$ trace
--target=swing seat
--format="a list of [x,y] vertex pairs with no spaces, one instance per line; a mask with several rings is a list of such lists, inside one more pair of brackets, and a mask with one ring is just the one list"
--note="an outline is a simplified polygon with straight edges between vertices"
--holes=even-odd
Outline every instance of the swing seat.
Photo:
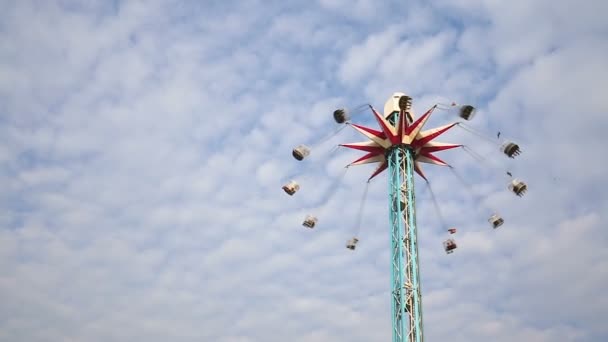
[[510,158],[514,158],[519,155],[521,154],[521,150],[519,146],[515,143],[511,142],[507,142],[501,146],[501,149],[505,155],[506,155]]
[[504,219],[497,214],[493,214],[488,220],[492,225],[494,229],[498,228],[499,227],[504,223]]
[[457,248],[457,244],[455,243],[454,239],[448,239],[444,241],[443,246],[444,244],[444,249],[447,254],[451,254]]
[[334,120],[339,124],[345,123],[348,119],[349,121],[349,117],[345,109],[341,108],[336,110],[333,113]]
[[293,149],[292,154],[295,159],[299,161],[303,160],[306,157],[310,154],[310,150],[307,146],[303,145],[300,145]]
[[346,248],[350,249],[351,250],[355,250],[356,246],[356,245],[358,242],[359,241],[358,238],[354,237],[353,238],[347,241]]
[[469,121],[470,120],[474,117],[476,111],[475,107],[474,107],[470,105],[465,105],[461,107],[459,111],[459,116],[465,120]]
[[299,184],[293,180],[283,186],[282,188],[287,194],[291,196],[297,192],[300,188]]
[[315,217],[311,215],[307,215],[302,225],[308,228],[313,229],[317,223],[318,221],[319,220]]
[[520,197],[522,197],[527,191],[527,186],[524,182],[517,179],[514,179],[509,185],[509,190],[510,190],[515,194]]

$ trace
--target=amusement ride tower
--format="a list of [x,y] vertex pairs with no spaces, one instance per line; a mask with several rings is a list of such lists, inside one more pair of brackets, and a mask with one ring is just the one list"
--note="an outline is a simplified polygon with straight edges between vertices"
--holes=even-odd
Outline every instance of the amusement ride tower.
[[423,342],[423,323],[417,235],[414,182],[414,170],[426,180],[419,163],[428,163],[447,166],[448,165],[431,153],[458,147],[462,145],[434,142],[433,139],[450,129],[455,123],[433,129],[421,131],[435,108],[433,107],[414,121],[414,114],[411,107],[412,101],[410,97],[402,93],[395,93],[385,104],[383,116],[370,106],[371,110],[381,129],[380,131],[354,124],[350,125],[367,137],[369,141],[359,143],[343,144],[341,146],[368,152],[350,165],[356,165],[376,162],[380,164],[369,180],[388,168],[389,215],[391,234],[391,266],[393,342],[408,341]]
[[[461,122],[455,122],[432,129],[422,130],[435,109],[456,109],[460,118],[468,121],[475,115],[475,107],[468,105],[435,105],[417,119],[412,109],[412,98],[403,93],[394,93],[385,103],[383,115],[370,105],[369,107],[381,130],[374,129],[349,122],[350,118],[345,110],[339,109],[334,112],[334,118],[337,123],[349,125],[369,139],[363,142],[340,144],[340,146],[362,151],[367,153],[347,166],[375,163],[380,163],[368,181],[388,169],[389,215],[391,243],[391,288],[392,330],[393,342],[424,342],[421,285],[420,278],[414,180],[414,171],[430,185],[421,167],[421,163],[452,167],[433,154],[436,152],[461,147],[470,152],[467,147],[460,144],[442,143],[433,140]],[[521,153],[518,145],[510,141],[501,146],[502,152],[512,159]],[[509,190],[521,197],[527,190],[527,184],[514,178],[509,184]],[[298,160],[302,160],[310,154],[310,149],[304,145],[298,145],[291,154]],[[299,190],[299,185],[293,180],[282,187],[290,196]],[[502,225],[505,221],[495,212],[488,220],[494,229]],[[306,227],[313,229],[317,223],[316,216],[308,215],[302,224]],[[451,254],[457,246],[453,239],[449,239],[444,242],[445,253]],[[359,239],[355,237],[347,243],[347,248],[354,250]],[[448,232],[453,235],[457,230],[451,227]],[[436,208],[439,210],[431,189]],[[463,126],[467,130],[479,134]]]

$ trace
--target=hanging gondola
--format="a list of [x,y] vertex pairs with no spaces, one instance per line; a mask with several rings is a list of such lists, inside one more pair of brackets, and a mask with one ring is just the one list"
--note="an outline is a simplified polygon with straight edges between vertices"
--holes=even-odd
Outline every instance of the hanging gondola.
[[457,247],[457,245],[454,239],[448,239],[443,242],[445,253],[447,254],[451,254]]
[[353,238],[347,241],[346,248],[351,250],[355,250],[357,244],[359,240],[358,238],[354,237]]
[[303,160],[306,157],[310,154],[310,149],[305,145],[300,145],[293,149],[292,154],[295,159],[299,161]]
[[499,227],[504,223],[504,219],[496,213],[492,215],[488,220],[494,229],[498,228]]
[[336,109],[333,113],[334,120],[339,124],[343,124],[344,123],[350,119],[350,117],[348,114],[347,110],[343,108],[338,108],[340,109]]
[[450,111],[452,108],[456,108],[458,112],[458,116],[463,119],[467,121],[470,121],[475,116],[476,112],[477,111],[475,107],[471,105],[458,105],[455,101],[450,104],[438,103],[436,106],[437,108]]
[[469,121],[475,116],[476,112],[476,108],[470,105],[464,105],[459,108],[459,117],[460,117],[465,120]]
[[283,186],[282,188],[287,194],[291,196],[295,194],[300,188],[299,184],[295,181],[293,180]]
[[302,225],[308,228],[313,229],[317,223],[318,221],[318,220],[315,216],[309,215],[307,215]]
[[517,144],[513,142],[505,142],[501,147],[501,151],[510,158],[514,158],[519,155],[521,154],[521,150],[518,144]]
[[509,183],[509,190],[513,192],[517,196],[521,197],[526,193],[528,189],[527,184],[520,180],[516,179],[515,179]]

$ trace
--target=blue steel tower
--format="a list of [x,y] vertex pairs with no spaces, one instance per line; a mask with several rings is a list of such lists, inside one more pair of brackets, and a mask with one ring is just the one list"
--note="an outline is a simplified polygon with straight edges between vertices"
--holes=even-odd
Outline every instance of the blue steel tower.
[[433,107],[414,121],[414,113],[411,107],[412,99],[403,93],[395,93],[385,104],[383,116],[370,106],[372,112],[381,129],[377,130],[355,124],[349,123],[353,128],[367,137],[370,141],[340,145],[350,148],[367,152],[368,153],[349,165],[357,165],[371,163],[381,163],[369,179],[388,169],[389,210],[391,245],[391,294],[393,342],[423,342],[423,320],[415,203],[414,172],[427,181],[419,163],[427,163],[445,166],[448,165],[432,153],[462,146],[460,145],[436,142],[432,140],[452,127],[455,123],[424,131],[421,130],[433,111],[437,106]]

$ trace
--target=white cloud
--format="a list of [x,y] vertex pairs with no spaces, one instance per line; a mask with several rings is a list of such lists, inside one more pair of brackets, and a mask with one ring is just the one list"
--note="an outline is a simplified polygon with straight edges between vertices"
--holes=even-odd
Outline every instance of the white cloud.
[[[602,226],[606,210],[606,162],[602,150],[608,105],[600,91],[606,88],[604,4],[574,4],[536,1],[519,5],[469,0],[411,4],[329,1],[276,4],[248,1],[238,5],[130,2],[76,4],[19,2],[5,7],[0,20],[0,170],[0,302],[0,340],[39,341],[130,341],[138,338],[151,341],[279,341],[389,340],[390,331],[388,215],[384,175],[371,182],[360,233],[354,225],[363,188],[373,166],[351,168],[337,185],[343,166],[361,154],[332,147],[339,143],[364,140],[349,127],[322,144],[320,140],[339,128],[330,115],[338,107],[353,108],[366,101],[379,108],[394,90],[415,94],[414,108],[420,113],[437,100],[477,103],[480,112],[471,125],[493,137],[497,130],[521,143],[524,153],[513,161],[498,154],[497,147],[456,128],[442,140],[468,143],[500,169],[510,170],[527,181],[531,191],[521,199],[507,192],[505,176],[455,150],[441,155],[472,183],[483,205],[445,168],[429,166],[425,169],[438,196],[447,225],[457,227],[458,251],[447,257],[440,247],[445,234],[423,182],[416,182],[426,338],[430,340],[473,341],[602,341],[608,336],[602,317],[607,313],[602,287],[607,279],[608,238]],[[291,149],[302,142],[314,147],[311,156],[300,163],[292,158]],[[282,182],[294,177],[303,185],[293,198],[281,191]],[[486,220],[495,208],[505,217],[505,225],[494,231]],[[308,213],[319,216],[319,226],[310,231],[300,225]],[[455,112],[436,112],[431,126],[455,119]],[[345,241],[356,234],[362,239],[356,252],[344,248]],[[367,111],[354,117],[358,123],[376,125]]]

